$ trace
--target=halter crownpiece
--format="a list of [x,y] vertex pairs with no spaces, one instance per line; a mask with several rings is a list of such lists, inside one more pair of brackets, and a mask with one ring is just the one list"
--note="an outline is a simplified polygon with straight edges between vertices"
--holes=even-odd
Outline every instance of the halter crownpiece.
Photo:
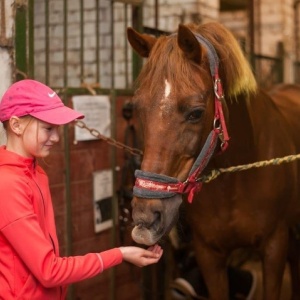
[[213,128],[206,141],[199,155],[193,165],[186,181],[182,182],[176,178],[160,174],[140,170],[136,170],[135,173],[136,181],[133,190],[133,195],[140,198],[157,199],[169,198],[174,196],[177,194],[188,194],[188,202],[191,203],[195,193],[201,190],[202,184],[199,177],[209,162],[215,150],[219,137],[221,140],[221,151],[223,152],[227,149],[229,138],[227,130],[221,101],[224,99],[222,84],[218,74],[219,68],[219,58],[212,44],[202,36],[194,32],[194,34],[199,43],[203,45],[207,48],[211,74],[214,81],[215,109]]

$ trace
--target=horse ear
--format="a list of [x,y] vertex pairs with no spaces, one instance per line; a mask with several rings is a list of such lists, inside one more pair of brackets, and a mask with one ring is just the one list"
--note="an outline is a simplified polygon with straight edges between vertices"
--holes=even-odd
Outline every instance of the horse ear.
[[181,50],[183,51],[187,58],[197,63],[198,64],[200,64],[202,55],[202,48],[200,44],[193,33],[189,28],[184,25],[180,24],[178,30],[177,42]]
[[127,37],[129,42],[132,47],[140,56],[144,57],[148,57],[151,50],[156,41],[156,38],[146,34],[141,34],[134,30],[134,29],[130,27],[128,28],[127,29]]

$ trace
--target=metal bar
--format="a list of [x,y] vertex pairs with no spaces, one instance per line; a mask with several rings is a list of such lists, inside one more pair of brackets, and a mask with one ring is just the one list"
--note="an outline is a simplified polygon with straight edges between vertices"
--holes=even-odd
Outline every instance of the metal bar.
[[49,0],[45,0],[45,81],[46,85],[49,85],[50,70],[49,53],[50,53],[49,48]]
[[[132,11],[132,23],[133,28],[141,32],[143,31],[143,14],[142,7],[140,6],[133,6]],[[140,71],[142,67],[142,63],[143,63],[141,56],[140,58],[133,50],[132,55],[132,59],[133,71],[132,69],[133,80],[135,80],[137,78]]]
[[255,22],[254,5],[254,0],[249,0],[248,2],[249,20],[248,32],[249,38],[249,60],[253,70],[255,73],[255,59],[254,55],[255,51],[255,29],[254,31],[255,26]]
[[83,0],[80,0],[80,76],[81,82],[84,82],[85,78],[84,80],[84,4]]
[[113,90],[115,86],[114,69],[115,65],[115,61],[114,44],[114,1],[111,1],[111,21],[110,25],[111,35],[111,89]]
[[[128,49],[127,36],[126,33],[125,34],[124,37],[124,42],[125,48],[124,46],[125,58],[125,85],[127,89],[129,86],[129,78],[128,80],[129,74],[129,68],[128,63],[129,65],[128,54]],[[128,8],[128,4],[124,4],[124,22],[125,32],[126,32],[126,29],[128,26],[128,14],[127,16]]]
[[[114,89],[115,87],[114,69],[115,65],[114,44],[114,1],[111,1],[111,22],[110,26],[111,34],[111,90],[110,94],[111,98],[111,134],[113,139],[116,135],[115,133],[116,127],[115,129],[115,124],[116,98]],[[112,198],[112,216],[113,224],[111,232],[111,247],[114,248],[116,244],[116,205],[116,201],[118,201],[116,193],[116,149],[113,147],[111,147],[111,165],[113,177],[112,192],[113,197]],[[112,268],[110,274],[110,300],[116,300],[116,275],[115,268]]]
[[[63,133],[64,135],[64,148],[65,170],[65,192],[66,214],[66,218],[65,222],[66,230],[65,238],[66,252],[66,256],[70,256],[73,252],[72,245],[72,206],[71,202],[70,173],[70,160],[69,137],[69,126],[65,124]],[[64,90],[66,90],[68,85],[68,65],[67,44],[68,32],[67,28],[68,20],[68,0],[64,0],[63,5],[63,11],[64,15],[63,24],[63,63],[64,73],[63,80]],[[68,292],[67,299],[70,300],[74,299],[74,286],[70,285]],[[63,98],[65,105],[69,96],[65,92],[64,91]]]
[[272,60],[270,61],[281,62],[282,60],[282,58],[280,57],[274,57],[258,54],[256,54],[255,57],[259,59]]
[[172,33],[173,32],[169,31],[161,30],[146,26],[143,26],[143,32],[148,34],[155,35],[157,37],[161,35],[168,35]]
[[254,2],[253,7],[254,5],[254,14],[256,18],[256,20],[254,20],[254,28],[256,28],[255,37],[255,51],[259,53],[261,53],[262,49],[262,45],[261,47],[262,41],[262,10],[262,0],[253,0]]
[[300,43],[299,41],[300,37],[299,33],[300,27],[300,20],[299,16],[300,12],[299,7],[300,2],[299,0],[295,0],[294,3],[294,31],[295,49],[295,53],[294,72],[294,78],[296,83],[299,83],[299,78],[300,72],[299,74],[300,67],[299,69],[300,51]]
[[96,41],[96,78],[96,82],[99,83],[100,81],[100,57],[99,53],[100,45],[100,33],[99,26],[100,22],[99,11],[100,6],[99,5],[99,0],[95,0],[96,4]]
[[[284,46],[283,42],[278,42],[277,47],[278,60],[274,60],[274,70],[276,75],[277,72],[278,78],[278,82],[283,82],[284,80],[284,52],[285,54]],[[272,72],[273,73],[274,75],[274,72]]]
[[6,17],[5,0],[1,0],[0,5],[0,47],[2,48],[6,47],[7,48],[13,48],[13,41],[11,37],[7,38],[6,35]]
[[[83,87],[82,88],[78,88],[68,87],[64,88],[52,86],[52,88],[58,91],[58,92],[65,93],[69,96],[71,96],[75,94],[78,95],[82,95],[87,93],[87,89]],[[116,96],[131,96],[134,94],[133,93],[132,89],[115,89],[114,94],[115,92]],[[106,89],[96,88],[96,87],[92,89],[94,89],[98,95],[109,95],[111,91],[111,89]]]
[[34,78],[34,0],[28,0],[28,72],[29,78]]
[[299,34],[300,26],[299,13],[300,15],[299,7],[300,1],[298,0],[294,2],[294,34],[295,46],[296,60],[297,62],[300,58],[300,52],[299,54],[300,48],[300,40],[299,42],[300,37]]
[[159,28],[159,0],[155,0],[155,6],[154,4],[155,13],[154,11],[155,15],[155,29],[158,30]]
[[1,0],[1,5],[0,3],[1,7],[0,9],[1,13],[0,26],[1,33],[0,38],[4,40],[6,36],[6,19],[5,10],[6,12],[5,7],[5,0]]
[[17,71],[15,80],[17,81],[22,79],[27,78],[28,69],[27,60],[27,35],[26,31],[27,25],[27,6],[23,4],[24,5],[17,5],[16,9],[15,24],[15,58]]

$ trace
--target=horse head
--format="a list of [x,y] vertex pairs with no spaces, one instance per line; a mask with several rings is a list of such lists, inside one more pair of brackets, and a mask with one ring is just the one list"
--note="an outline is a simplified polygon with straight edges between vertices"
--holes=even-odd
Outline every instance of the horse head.
[[177,32],[168,36],[162,36],[158,38],[136,32],[131,28],[127,28],[128,40],[135,51],[147,60],[137,80],[137,88],[133,100],[140,120],[144,144],[144,153],[141,169],[136,171],[137,180],[134,189],[134,197],[132,201],[132,215],[134,223],[132,237],[138,244],[152,245],[169,232],[177,219],[178,209],[184,199],[192,200],[194,194],[200,190],[199,176],[215,154],[226,148],[228,141],[226,126],[228,119],[227,105],[225,99],[232,101],[241,93],[250,93],[256,89],[256,84],[251,71],[242,53],[237,42],[230,32],[218,23],[209,23],[198,26],[193,24],[185,25],[180,25]]

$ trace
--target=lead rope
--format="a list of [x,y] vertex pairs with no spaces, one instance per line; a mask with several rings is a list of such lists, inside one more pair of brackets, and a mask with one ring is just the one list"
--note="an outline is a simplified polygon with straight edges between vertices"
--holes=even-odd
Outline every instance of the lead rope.
[[[247,170],[253,168],[257,168],[274,165],[278,165],[295,161],[300,159],[300,154],[294,154],[268,160],[265,160],[243,165],[239,165],[226,168],[221,168],[212,170],[206,175],[201,176],[196,180],[203,183],[207,183],[217,178],[222,174],[227,173],[232,173]],[[90,132],[91,135],[98,139],[101,139],[107,142],[107,137],[100,134],[97,130],[93,128],[89,128],[83,121],[75,121],[75,125]],[[129,147],[126,145],[119,142],[114,143],[114,141],[110,141],[109,144],[118,148],[120,148],[134,155],[141,156],[144,154],[140,149]]]
[[247,170],[253,168],[257,168],[269,166],[274,165],[279,165],[283,163],[287,163],[295,161],[299,159],[300,159],[300,154],[295,154],[297,155],[290,155],[279,158],[270,159],[244,165],[239,165],[231,167],[225,168],[221,168],[212,170],[208,175],[202,176],[199,180],[204,183],[204,182],[207,183],[215,179],[220,175],[224,173],[230,173]]

